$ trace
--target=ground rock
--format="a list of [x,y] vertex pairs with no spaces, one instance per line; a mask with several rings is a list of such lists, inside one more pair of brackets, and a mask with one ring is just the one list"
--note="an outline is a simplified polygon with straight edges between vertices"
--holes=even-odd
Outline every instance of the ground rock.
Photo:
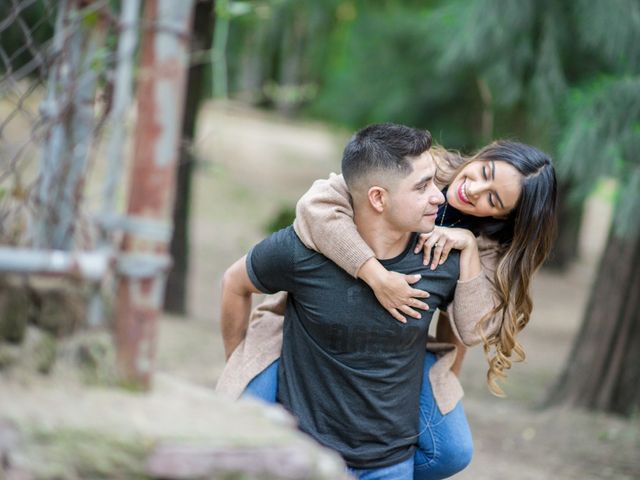
[[19,427],[23,437],[20,446],[12,455],[12,469],[27,473],[37,480],[55,478],[60,480],[125,478],[202,479],[314,479],[339,480],[345,477],[345,466],[339,455],[319,445],[311,438],[297,430],[292,417],[281,408],[249,401],[235,402],[220,397],[210,388],[199,386],[170,375],[157,375],[151,392],[145,394],[101,386],[89,387],[77,381],[78,375],[65,377],[63,361],[49,377],[36,376],[28,378],[0,377],[0,418]]
[[178,444],[164,444],[156,447],[148,459],[146,470],[151,477],[171,480],[184,480],[206,478],[236,478],[240,475],[250,478],[261,479],[299,480],[300,479],[349,478],[339,460],[319,451],[312,445],[265,446],[245,448],[241,446],[227,446],[213,447]]

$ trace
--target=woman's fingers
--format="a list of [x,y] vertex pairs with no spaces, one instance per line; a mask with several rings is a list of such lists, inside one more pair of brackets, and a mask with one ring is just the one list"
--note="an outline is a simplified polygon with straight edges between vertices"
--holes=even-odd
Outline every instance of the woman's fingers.
[[387,311],[398,321],[402,323],[407,323],[407,321],[405,317],[400,313],[398,311],[396,308],[387,309]]
[[430,233],[428,234],[420,234],[416,243],[416,246],[414,250],[414,253],[419,253],[423,248],[424,243],[425,243],[431,234]]
[[412,298],[427,298],[431,297],[429,293],[423,290],[417,289],[411,289],[409,292],[409,296]]
[[[421,319],[421,314],[414,309],[428,310],[429,306],[425,303],[415,298],[413,298],[408,301],[408,305],[401,305],[396,308],[391,307],[386,309],[396,320],[402,323],[406,323],[407,321],[404,315],[417,319]],[[424,293],[428,294],[429,293],[418,290],[414,290],[415,292]]]
[[427,304],[421,301],[414,298],[411,302],[410,305],[412,307],[417,309],[428,310],[429,308]]
[[399,310],[404,314],[408,316],[413,318],[420,319],[421,317],[420,313],[416,311],[410,307],[406,305],[399,306]]
[[437,265],[442,248],[444,244],[447,240],[447,238],[439,235],[434,235],[432,238],[428,239],[424,246],[424,250],[425,256],[424,265],[435,264]]
[[431,258],[432,250],[434,246],[438,243],[439,239],[439,235],[432,235],[424,242],[423,247],[424,258],[423,261],[423,265],[429,265]]
[[[407,296],[410,298],[427,298],[431,295],[429,293],[423,290],[412,288],[408,290]],[[408,284],[411,285],[419,281],[423,277],[419,274],[415,274],[411,275],[405,275],[405,278]]]
[[449,254],[453,247],[453,245],[452,244],[448,242],[445,246],[442,252],[442,254],[440,258],[439,265],[442,265],[447,259]]
[[448,243],[448,239],[444,238],[441,238],[435,243],[434,247],[431,264],[430,268],[433,270],[436,268],[440,261],[442,255],[445,248]]

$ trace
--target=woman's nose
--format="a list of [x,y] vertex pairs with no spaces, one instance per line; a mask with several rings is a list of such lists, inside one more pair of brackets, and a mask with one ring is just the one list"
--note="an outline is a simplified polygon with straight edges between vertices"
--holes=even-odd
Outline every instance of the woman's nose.
[[467,183],[466,188],[466,193],[469,197],[474,199],[480,196],[483,192],[487,190],[487,182],[481,181],[473,181]]

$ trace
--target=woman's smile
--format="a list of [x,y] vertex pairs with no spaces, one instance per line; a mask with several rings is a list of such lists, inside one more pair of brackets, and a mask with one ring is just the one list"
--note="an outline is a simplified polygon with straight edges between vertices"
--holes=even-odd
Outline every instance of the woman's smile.
[[468,195],[466,190],[466,186],[467,180],[465,179],[463,183],[460,184],[457,191],[459,199],[464,203],[471,205],[473,203],[469,200]]

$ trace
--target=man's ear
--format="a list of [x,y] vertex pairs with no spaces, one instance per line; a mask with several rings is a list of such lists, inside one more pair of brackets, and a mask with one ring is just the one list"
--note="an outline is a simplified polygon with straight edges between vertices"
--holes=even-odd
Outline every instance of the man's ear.
[[374,186],[369,188],[368,192],[367,192],[370,205],[379,213],[382,213],[386,205],[387,199],[387,192],[385,188],[378,186]]

